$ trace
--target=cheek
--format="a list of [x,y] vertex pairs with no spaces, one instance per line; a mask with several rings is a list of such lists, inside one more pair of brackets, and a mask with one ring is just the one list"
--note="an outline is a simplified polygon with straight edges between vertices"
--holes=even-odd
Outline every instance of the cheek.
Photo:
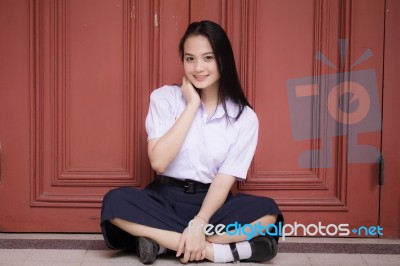
[[189,82],[193,84],[197,83],[196,82],[196,81],[193,77],[193,76],[189,74],[191,73],[185,73],[187,78],[188,78]]
[[186,63],[183,63],[183,68],[186,75],[188,75],[190,72],[190,65]]

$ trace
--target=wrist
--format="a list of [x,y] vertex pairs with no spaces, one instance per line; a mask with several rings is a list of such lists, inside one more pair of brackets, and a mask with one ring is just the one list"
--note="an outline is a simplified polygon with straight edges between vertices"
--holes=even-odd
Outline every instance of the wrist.
[[205,226],[208,226],[203,221],[197,218],[192,218],[194,219],[190,220],[186,229],[188,233],[188,235],[193,235],[198,236],[202,235],[205,236]]
[[200,99],[199,101],[195,100],[191,100],[193,101],[188,101],[187,104],[187,108],[192,109],[193,109],[197,110],[199,107],[201,103]]
[[206,224],[210,223],[209,222],[209,220],[201,216],[197,215],[196,216],[195,214],[194,219],[196,219]]

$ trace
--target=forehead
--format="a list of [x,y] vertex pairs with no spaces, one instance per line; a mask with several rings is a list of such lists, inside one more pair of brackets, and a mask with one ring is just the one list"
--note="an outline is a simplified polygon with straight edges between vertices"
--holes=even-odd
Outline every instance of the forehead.
[[187,38],[184,44],[184,53],[186,54],[199,55],[206,53],[212,53],[213,51],[212,47],[209,41],[206,36],[200,35],[195,35]]

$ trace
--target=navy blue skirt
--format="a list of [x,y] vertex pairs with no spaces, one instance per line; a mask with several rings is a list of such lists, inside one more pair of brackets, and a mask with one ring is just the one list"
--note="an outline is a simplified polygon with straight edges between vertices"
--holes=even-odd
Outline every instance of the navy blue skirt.
[[[161,184],[157,181],[154,181],[143,190],[129,187],[123,187],[111,190],[105,196],[103,200],[101,219],[101,227],[104,238],[108,247],[114,249],[135,249],[135,237],[113,225],[109,220],[114,218],[118,218],[132,222],[160,229],[182,233],[194,217],[199,211],[207,192],[205,191],[192,194],[185,193],[183,188]],[[249,224],[266,215],[279,215],[276,224],[283,223],[283,217],[277,205],[273,199],[266,197],[257,196],[238,193],[233,196],[229,194],[225,203],[210,219],[209,223],[215,225],[219,224],[228,225],[236,222],[239,224]]]

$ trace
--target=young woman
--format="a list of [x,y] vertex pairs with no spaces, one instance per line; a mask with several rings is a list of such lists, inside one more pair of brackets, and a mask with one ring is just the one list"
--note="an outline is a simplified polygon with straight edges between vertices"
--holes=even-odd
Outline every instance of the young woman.
[[[179,49],[185,73],[181,86],[164,86],[151,93],[149,112],[145,122],[148,135],[148,154],[152,167],[157,173],[156,179],[143,190],[132,188],[118,188],[107,193],[103,201],[101,227],[107,246],[116,249],[135,249],[142,263],[150,263],[167,250],[174,251],[183,263],[205,259],[216,262],[249,261],[258,262],[270,260],[277,254],[277,238],[268,229],[283,221],[283,217],[275,202],[269,198],[242,194],[232,195],[230,191],[235,181],[242,181],[246,179],[247,172],[256,148],[258,133],[258,118],[247,101],[240,85],[230,42],[224,30],[216,23],[209,21],[203,21],[190,24],[180,42]],[[246,225],[244,232],[233,231],[240,225]],[[251,232],[251,227],[261,229]]]

